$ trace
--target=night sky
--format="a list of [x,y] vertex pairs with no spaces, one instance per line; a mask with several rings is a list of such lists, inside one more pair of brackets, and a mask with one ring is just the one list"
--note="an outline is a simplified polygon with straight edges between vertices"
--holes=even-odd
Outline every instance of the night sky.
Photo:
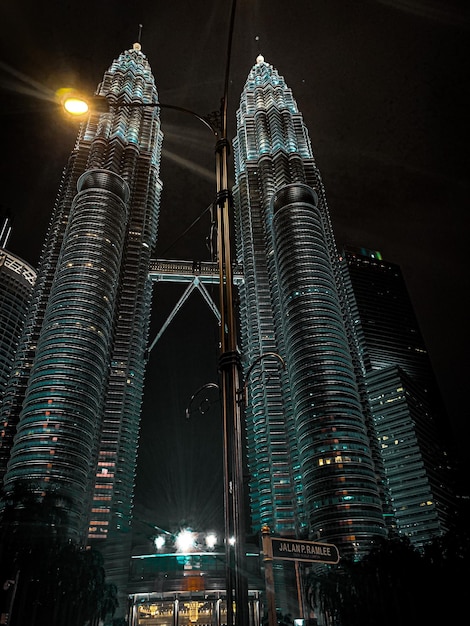
[[[466,1],[408,0],[238,0],[229,88],[229,138],[233,137],[235,112],[246,77],[259,52],[283,74],[302,112],[324,182],[338,247],[348,244],[380,250],[385,259],[401,265],[450,418],[461,449],[470,435],[468,402],[464,402],[470,377],[468,318],[468,156],[470,16]],[[1,170],[1,210],[14,220],[9,249],[32,264],[37,264],[63,169],[77,134],[76,123],[65,119],[53,103],[55,90],[68,85],[92,94],[112,60],[136,41],[143,23],[141,44],[153,70],[161,102],[180,106],[205,114],[218,109],[223,90],[230,2],[221,0],[124,1],[114,0],[29,2],[3,2],[0,11],[2,30],[0,74],[3,164]],[[206,383],[217,382],[218,324],[197,292],[150,353],[136,484],[136,517],[173,531],[185,522],[200,530],[222,526],[222,493],[220,405],[215,391],[197,395],[189,421],[184,416],[190,398]],[[195,118],[164,109],[161,116],[164,141],[161,175],[163,182],[159,241],[155,257],[208,260],[209,207],[215,194],[213,137]],[[151,341],[185,287],[156,285]],[[197,399],[207,398],[204,412],[199,412]]]

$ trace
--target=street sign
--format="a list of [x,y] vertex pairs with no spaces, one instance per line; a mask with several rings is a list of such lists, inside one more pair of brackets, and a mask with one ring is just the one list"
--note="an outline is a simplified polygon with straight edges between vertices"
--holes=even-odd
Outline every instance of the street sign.
[[277,559],[327,563],[334,564],[339,563],[339,553],[337,548],[334,544],[330,544],[310,541],[296,540],[270,537],[272,548],[272,558]]

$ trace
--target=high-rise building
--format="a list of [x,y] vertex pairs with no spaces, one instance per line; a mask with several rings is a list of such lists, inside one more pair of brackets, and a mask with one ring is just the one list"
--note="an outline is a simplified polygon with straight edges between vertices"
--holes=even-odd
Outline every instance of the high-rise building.
[[[235,198],[238,261],[243,265],[245,281],[240,287],[241,345],[246,370],[259,361],[248,381],[249,399],[246,413],[247,427],[249,485],[253,532],[268,524],[273,533],[331,542],[339,547],[341,555],[366,553],[374,538],[385,535],[382,509],[366,420],[363,414],[359,389],[344,316],[344,297],[339,260],[320,174],[314,159],[307,131],[291,91],[282,76],[259,56],[246,81],[237,115],[237,132],[234,142],[235,164]],[[283,372],[273,354],[281,354],[288,364]]]
[[[13,365],[18,344],[25,320],[27,309],[36,277],[36,273],[32,267],[20,258],[0,247],[0,401],[2,400]],[[3,421],[0,433],[0,465],[5,466],[9,456],[10,446],[4,445],[7,435],[7,430]]]
[[66,165],[40,261],[36,283],[12,375],[5,393],[1,414],[7,429],[1,444],[10,451],[8,466],[2,468],[5,492],[12,497],[23,485],[33,488],[38,497],[53,493],[56,504],[65,510],[64,533],[74,540],[97,542],[107,558],[112,579],[114,565],[127,568],[128,560],[124,555],[130,527],[152,289],[148,266],[156,242],[161,187],[159,175],[162,139],[157,92],[151,68],[138,43],[112,62],[96,92],[109,102],[109,112],[93,111],[81,126],[75,146]]
[[367,398],[380,448],[395,526],[398,533],[407,536],[414,545],[421,546],[432,538],[449,530],[456,510],[454,487],[455,476],[449,424],[426,348],[400,267],[383,259],[380,252],[347,246],[343,251],[344,282],[348,296],[359,361]]
[[[12,368],[16,351],[23,326],[30,297],[36,278],[36,272],[29,264],[6,249],[8,238],[0,236],[0,399],[2,398],[8,378]],[[2,231],[2,235],[10,230],[6,219]]]

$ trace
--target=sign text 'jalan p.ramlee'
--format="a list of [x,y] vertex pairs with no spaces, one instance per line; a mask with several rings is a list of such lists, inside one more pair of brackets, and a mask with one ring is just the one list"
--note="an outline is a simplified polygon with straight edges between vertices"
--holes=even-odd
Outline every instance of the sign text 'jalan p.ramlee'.
[[304,541],[291,540],[271,537],[273,558],[277,559],[300,560],[313,562],[338,563],[339,559],[339,555],[337,547],[332,544]]

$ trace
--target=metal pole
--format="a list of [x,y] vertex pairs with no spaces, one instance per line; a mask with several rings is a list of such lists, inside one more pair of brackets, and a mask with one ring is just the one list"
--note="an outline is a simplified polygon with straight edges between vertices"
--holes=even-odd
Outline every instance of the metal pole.
[[[219,364],[222,380],[221,386],[223,410],[224,464],[224,481],[227,584],[227,622],[229,626],[233,625],[233,590],[235,594],[235,626],[248,626],[247,604],[248,598],[245,568],[245,538],[243,488],[243,431],[241,405],[238,396],[240,391],[241,365],[237,343],[233,304],[232,261],[230,243],[230,196],[228,191],[227,162],[227,139],[223,137],[217,142],[217,196],[219,281],[221,324],[220,357]],[[232,536],[235,540],[234,546],[229,543]]]
[[178,626],[179,622],[179,599],[175,598],[173,605],[173,626]]
[[215,602],[214,609],[215,607],[215,626],[221,626],[221,600],[219,597]]
[[[231,391],[231,363],[219,363],[222,375],[221,387],[223,428],[223,456],[224,496],[224,510],[226,573],[226,599],[227,621],[228,626],[233,626],[233,603],[234,581],[234,551],[230,540],[235,533],[233,525],[232,467],[233,431],[232,403],[230,395]],[[219,305],[221,318],[220,325],[220,360],[226,359],[227,351],[227,326],[227,298],[225,285],[226,281],[223,228],[224,215],[227,211],[228,198],[223,198],[221,194],[224,188],[228,194],[224,171],[224,148],[218,141],[216,148],[217,205],[217,243],[219,274]]]
[[[245,538],[243,480],[243,428],[240,392],[241,370],[241,362],[238,350],[233,301],[233,281],[230,225],[231,209],[231,195],[228,188],[228,160],[227,117],[229,76],[233,33],[236,8],[236,0],[232,0],[227,48],[224,93],[221,103],[221,132],[216,147],[217,205],[217,234],[219,277],[219,302],[221,317],[220,359],[219,364],[222,380],[221,384],[223,408],[225,518],[227,574],[227,625],[233,626],[233,591],[235,603],[235,626],[249,626],[248,603],[248,590],[245,563]],[[235,542],[233,546],[228,542],[233,535]]]
[[295,569],[296,579],[297,593],[299,612],[299,618],[303,618],[304,614],[303,601],[303,591],[301,578],[300,573],[300,565],[298,560],[295,560]]
[[263,557],[265,577],[266,599],[268,618],[268,626],[277,626],[277,621],[275,597],[274,579],[273,572],[273,562],[272,545],[270,535],[270,528],[266,525],[261,528],[262,537]]

